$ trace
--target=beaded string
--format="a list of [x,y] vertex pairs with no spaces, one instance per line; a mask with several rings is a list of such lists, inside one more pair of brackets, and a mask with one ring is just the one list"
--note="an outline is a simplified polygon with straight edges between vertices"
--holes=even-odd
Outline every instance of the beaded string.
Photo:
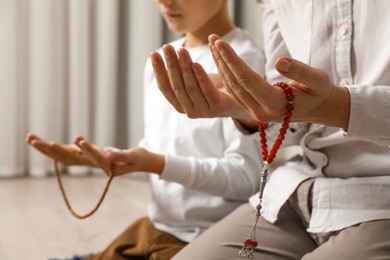
[[285,93],[288,102],[286,106],[286,110],[282,125],[279,131],[279,134],[275,141],[273,146],[270,152],[268,152],[268,149],[265,128],[265,124],[262,122],[258,122],[258,127],[260,139],[260,143],[262,151],[263,167],[262,169],[259,187],[259,202],[256,208],[255,222],[249,234],[245,239],[243,248],[239,252],[239,256],[246,256],[250,259],[254,258],[253,257],[253,253],[259,242],[256,239],[256,227],[261,214],[263,194],[269,170],[270,165],[274,160],[279,149],[284,139],[290,123],[292,115],[292,112],[294,108],[293,103],[294,96],[291,88],[287,83],[279,82],[273,85],[283,89]]
[[109,188],[111,182],[114,176],[113,171],[113,169],[109,170],[108,174],[109,178],[106,184],[105,188],[98,201],[95,207],[90,211],[83,215],[76,213],[71,206],[68,199],[66,194],[61,180],[61,176],[58,169],[58,163],[55,159],[54,162],[54,166],[56,178],[61,191],[62,196],[68,209],[73,216],[79,219],[84,219],[90,216],[95,213],[104,199],[105,196]]

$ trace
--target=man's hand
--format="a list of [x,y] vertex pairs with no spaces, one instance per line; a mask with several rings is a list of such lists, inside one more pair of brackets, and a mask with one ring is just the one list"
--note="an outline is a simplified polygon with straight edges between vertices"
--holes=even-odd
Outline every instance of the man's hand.
[[[280,57],[275,64],[275,68],[284,76],[291,79],[289,85],[293,88],[294,100],[294,109],[292,121],[304,121],[317,123],[344,128],[348,128],[350,98],[348,88],[335,86],[331,81],[329,74],[322,70],[314,68],[296,60],[286,57]],[[271,85],[263,78],[246,65],[234,51],[229,44],[216,35],[209,36],[210,47],[220,75],[227,90],[237,102],[241,104],[256,121],[269,122],[281,122],[283,118],[287,101],[285,95],[282,90]]]

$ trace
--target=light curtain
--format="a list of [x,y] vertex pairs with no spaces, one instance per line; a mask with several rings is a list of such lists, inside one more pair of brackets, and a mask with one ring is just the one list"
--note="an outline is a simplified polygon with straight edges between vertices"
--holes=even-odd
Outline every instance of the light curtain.
[[[143,133],[142,113],[142,79],[143,67],[150,52],[167,42],[179,36],[168,32],[153,0],[0,0],[0,177],[31,176],[38,177],[47,175],[53,171],[52,162],[24,143],[25,133],[32,132],[46,139],[68,144],[76,134],[80,134],[92,142],[100,146],[114,146],[122,148],[136,145]],[[237,22],[254,34],[255,38],[259,40],[259,27],[255,25],[258,14],[254,0],[230,1],[232,14]],[[87,174],[91,169],[71,167],[71,174]]]

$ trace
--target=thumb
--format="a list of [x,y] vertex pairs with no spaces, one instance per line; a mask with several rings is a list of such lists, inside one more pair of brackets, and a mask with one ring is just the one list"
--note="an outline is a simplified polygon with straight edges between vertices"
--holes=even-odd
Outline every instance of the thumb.
[[275,67],[278,72],[284,76],[290,79],[307,86],[329,85],[330,81],[330,76],[324,71],[320,69],[315,68],[308,65],[299,61],[286,57],[279,57],[275,63]]

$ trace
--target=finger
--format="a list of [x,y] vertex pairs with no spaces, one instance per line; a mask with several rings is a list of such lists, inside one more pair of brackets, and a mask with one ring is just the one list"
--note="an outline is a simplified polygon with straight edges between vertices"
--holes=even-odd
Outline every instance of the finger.
[[73,145],[74,143],[79,149],[78,153],[81,154],[86,154],[87,156],[91,156],[90,151],[86,149],[85,148],[82,144],[84,142],[88,144],[90,143],[83,137],[84,136],[79,135],[75,136],[75,137],[73,141]]
[[69,165],[85,165],[86,163],[82,156],[78,153],[74,151],[80,151],[80,150],[77,146],[71,145],[61,145],[54,142],[53,142],[49,144],[52,151],[52,155],[56,158],[56,160],[64,164]]
[[272,86],[246,64],[235,52],[230,45],[222,40],[218,40],[215,44],[222,59],[224,65],[223,69],[227,71],[229,79],[228,81],[231,85],[231,89],[246,106],[255,119],[259,121],[266,122],[277,120],[278,121],[284,110],[286,103],[284,91],[277,87]]
[[156,52],[153,52],[150,56],[155,76],[158,86],[160,90],[166,98],[179,113],[184,113],[184,110],[175,95],[171,87],[171,84],[169,78],[168,73],[165,67],[165,64],[160,54]]
[[214,45],[217,40],[221,39],[221,37],[219,35],[215,34],[211,34],[211,36],[210,34],[208,38],[209,44],[210,44]]
[[35,140],[39,139],[37,136],[31,133],[28,133],[25,138],[25,141],[29,144],[31,144],[32,141]]
[[30,140],[29,144],[40,152],[48,156],[49,156],[50,152],[50,146],[47,142],[40,139],[34,139]]
[[[241,76],[237,77],[233,72],[228,63],[227,63],[222,55],[222,52],[220,51],[221,47],[216,47],[218,42],[225,42],[221,40],[217,40],[214,44],[213,51],[219,65],[219,71],[223,76],[225,80],[225,86],[227,90],[235,99],[241,106],[245,108],[252,113],[252,108],[257,108],[258,110],[259,104],[255,98],[248,93],[247,89],[240,85],[244,83],[248,84],[251,82],[245,82]],[[241,63],[237,66],[247,66],[235,53],[233,49],[230,48],[229,50],[232,51],[236,59]],[[251,75],[247,77],[251,79]],[[250,69],[249,67],[249,71],[253,71]]]
[[80,144],[83,149],[86,153],[86,154],[96,166],[102,168],[108,176],[110,174],[108,174],[111,170],[111,165],[107,158],[105,154],[99,147],[95,146],[84,140]]
[[171,87],[176,97],[184,109],[193,109],[193,104],[187,93],[185,89],[182,72],[176,52],[174,48],[170,45],[164,45],[163,48],[165,60],[167,65],[169,78],[171,83]]
[[[331,83],[329,75],[322,70],[315,68],[309,66],[299,61],[286,57],[280,57],[275,63],[275,67],[278,71],[280,73],[284,76],[297,82],[294,86],[299,89],[306,92],[312,91],[316,92],[319,88],[324,87],[328,87]],[[317,88],[309,88],[306,86],[317,86]]]
[[[221,70],[220,64],[220,61],[219,61],[221,58],[219,54],[217,49],[215,47],[215,41],[221,38],[218,35],[214,34],[213,34],[209,36],[209,47],[212,54],[212,57],[217,68],[218,73],[220,76],[225,87],[226,88],[228,88],[227,83],[225,76]],[[234,92],[233,94],[232,92],[231,95],[235,96]],[[237,100],[239,100],[236,96]]]
[[232,89],[241,99],[245,100],[245,103],[252,100],[247,97],[253,97],[258,103],[262,103],[270,98],[277,92],[283,93],[283,91],[274,91],[277,89],[272,86],[254,71],[237,55],[233,49],[229,44],[222,40],[218,40],[215,44],[216,47],[225,67],[224,67],[228,72],[229,80],[232,84]]
[[[187,50],[183,48],[178,50],[179,61],[183,74],[183,79],[186,93],[190,98],[192,100],[192,104],[196,103],[197,108],[201,110],[209,110],[210,106],[207,100],[204,96],[202,91],[191,67],[193,63],[191,58]],[[190,111],[187,111],[187,113],[190,117]]]
[[[196,78],[197,83],[198,81],[200,91],[202,92],[202,96],[207,100],[204,101],[208,103],[206,104],[210,104],[212,99],[211,96],[216,92],[212,91],[214,83],[212,81],[205,70],[204,69],[199,63],[194,63],[190,66],[193,71]],[[211,105],[208,106],[211,107]]]
[[87,157],[95,164],[96,162],[96,160],[88,149],[89,148],[88,145],[89,144],[87,140],[82,136],[80,135],[76,135],[73,141],[73,142],[79,149],[79,154],[83,155]]
[[228,82],[225,74],[223,70],[222,71],[222,66],[224,66],[220,63],[223,62],[223,61],[218,51],[215,46],[215,41],[221,38],[217,35],[214,34],[209,36],[209,45],[212,55],[215,64],[216,64],[218,72],[222,80],[223,84],[225,88],[231,96],[233,96],[236,101],[240,103],[244,108],[245,106],[241,101],[236,95],[235,93],[230,90]]
[[91,145],[88,141],[84,140],[83,140],[78,143],[81,148],[82,149],[84,154],[90,158],[96,165],[99,165],[100,162],[104,162],[105,160],[105,158],[100,151]]
[[81,149],[82,149],[80,145],[81,142],[86,140],[85,139],[84,137],[80,135],[76,135],[73,140],[73,143]]
[[213,48],[215,48],[215,42],[220,39],[221,39],[220,36],[219,36],[215,34],[211,34],[208,38],[209,42],[209,47],[211,51],[214,62],[219,70],[218,65],[218,61],[214,53]]
[[[57,152],[53,147],[54,142],[49,142],[41,140],[35,140],[31,142],[34,148],[35,148],[45,155],[53,159],[62,163],[64,163],[64,161],[61,155],[57,153]],[[67,163],[66,161],[65,163]]]
[[191,67],[193,71],[197,81],[199,85],[200,91],[203,93],[201,94],[204,98],[207,104],[209,109],[212,111],[215,104],[218,100],[218,94],[219,94],[217,89],[213,82],[207,73],[199,63],[193,63]]

